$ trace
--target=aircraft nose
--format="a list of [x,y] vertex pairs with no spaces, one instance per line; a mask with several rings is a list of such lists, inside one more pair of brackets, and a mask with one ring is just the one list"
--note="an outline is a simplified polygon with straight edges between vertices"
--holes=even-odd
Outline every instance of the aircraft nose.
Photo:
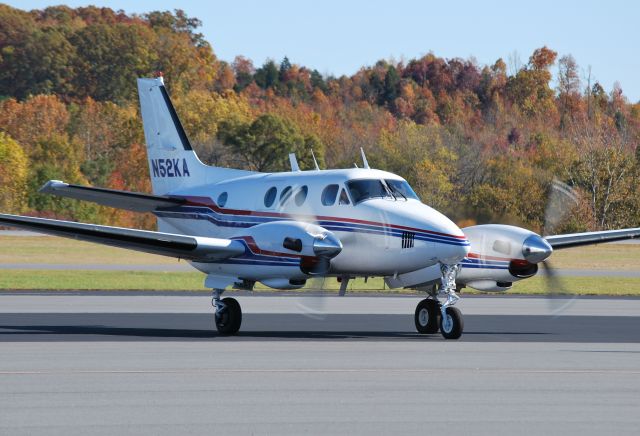
[[459,227],[447,218],[443,217],[440,221],[438,226],[434,226],[439,230],[434,235],[437,246],[437,257],[440,262],[444,264],[456,264],[462,261],[468,255],[470,248],[470,242]]

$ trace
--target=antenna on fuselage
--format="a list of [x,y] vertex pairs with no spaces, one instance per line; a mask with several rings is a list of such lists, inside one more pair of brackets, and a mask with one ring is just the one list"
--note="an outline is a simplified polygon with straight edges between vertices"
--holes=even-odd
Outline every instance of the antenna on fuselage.
[[370,169],[370,167],[367,160],[365,153],[362,147],[360,147],[362,159],[363,161],[363,167],[366,169]]
[[319,171],[320,169],[314,153],[313,150],[314,149],[310,149],[313,160],[315,166],[315,170]]
[[300,171],[300,170],[295,153],[290,153],[289,156],[290,163],[291,167],[291,171]]

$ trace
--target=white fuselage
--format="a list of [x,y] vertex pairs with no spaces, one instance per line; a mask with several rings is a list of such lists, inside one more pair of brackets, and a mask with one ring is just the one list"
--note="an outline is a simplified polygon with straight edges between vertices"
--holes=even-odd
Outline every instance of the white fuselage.
[[[168,194],[190,200],[183,206],[163,210],[156,213],[161,231],[219,238],[246,238],[250,235],[259,247],[249,245],[246,256],[213,263],[194,263],[195,267],[206,273],[257,280],[268,278],[303,279],[309,277],[300,270],[300,257],[288,255],[286,250],[269,250],[266,255],[255,233],[258,225],[271,222],[292,220],[315,224],[331,232],[339,238],[343,247],[339,255],[331,260],[330,275],[369,276],[391,276],[401,274],[441,263],[459,263],[469,251],[469,243],[462,231],[444,215],[418,200],[401,196],[366,199],[357,203],[345,182],[352,180],[404,180],[398,176],[383,170],[351,169],[277,173],[269,174],[260,173],[208,185],[189,188],[188,192],[172,192]],[[336,198],[331,201],[333,190]],[[325,190],[332,191],[327,197]]]

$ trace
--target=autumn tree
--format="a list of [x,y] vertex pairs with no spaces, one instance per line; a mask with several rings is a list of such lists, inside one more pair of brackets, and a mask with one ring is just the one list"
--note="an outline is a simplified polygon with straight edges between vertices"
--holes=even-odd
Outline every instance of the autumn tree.
[[580,101],[580,81],[577,63],[571,55],[566,55],[559,59],[558,85],[559,101],[560,123],[560,128],[563,129],[566,125],[568,121],[574,118],[579,109]]
[[0,132],[0,211],[7,213],[18,213],[22,212],[26,209],[28,170],[28,158],[20,145],[7,134]]

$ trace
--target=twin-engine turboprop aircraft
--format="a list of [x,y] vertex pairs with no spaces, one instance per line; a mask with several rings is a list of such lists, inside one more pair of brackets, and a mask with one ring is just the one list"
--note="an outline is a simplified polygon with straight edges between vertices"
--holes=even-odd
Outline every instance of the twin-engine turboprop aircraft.
[[542,237],[526,229],[503,225],[480,225],[461,229],[444,215],[421,202],[407,182],[396,174],[370,168],[363,153],[364,168],[300,171],[294,156],[290,156],[293,171],[280,173],[262,173],[207,166],[200,161],[193,150],[166,91],[163,78],[137,80],[154,195],[74,185],[51,180],[41,188],[41,192],[156,215],[159,232],[147,231],[4,214],[0,215],[0,224],[151,253],[185,259],[206,275],[205,286],[214,289],[215,324],[220,334],[235,334],[241,326],[242,312],[236,299],[221,297],[226,287],[251,289],[257,281],[276,289],[293,289],[302,287],[308,279],[316,276],[341,278],[341,295],[351,277],[382,276],[390,287],[426,290],[429,296],[418,304],[415,313],[416,328],[421,333],[441,333],[447,339],[459,339],[463,330],[462,314],[453,306],[459,299],[455,292],[466,285],[486,292],[508,290],[513,282],[536,275],[538,267],[555,249],[638,237],[640,229],[632,229]]

